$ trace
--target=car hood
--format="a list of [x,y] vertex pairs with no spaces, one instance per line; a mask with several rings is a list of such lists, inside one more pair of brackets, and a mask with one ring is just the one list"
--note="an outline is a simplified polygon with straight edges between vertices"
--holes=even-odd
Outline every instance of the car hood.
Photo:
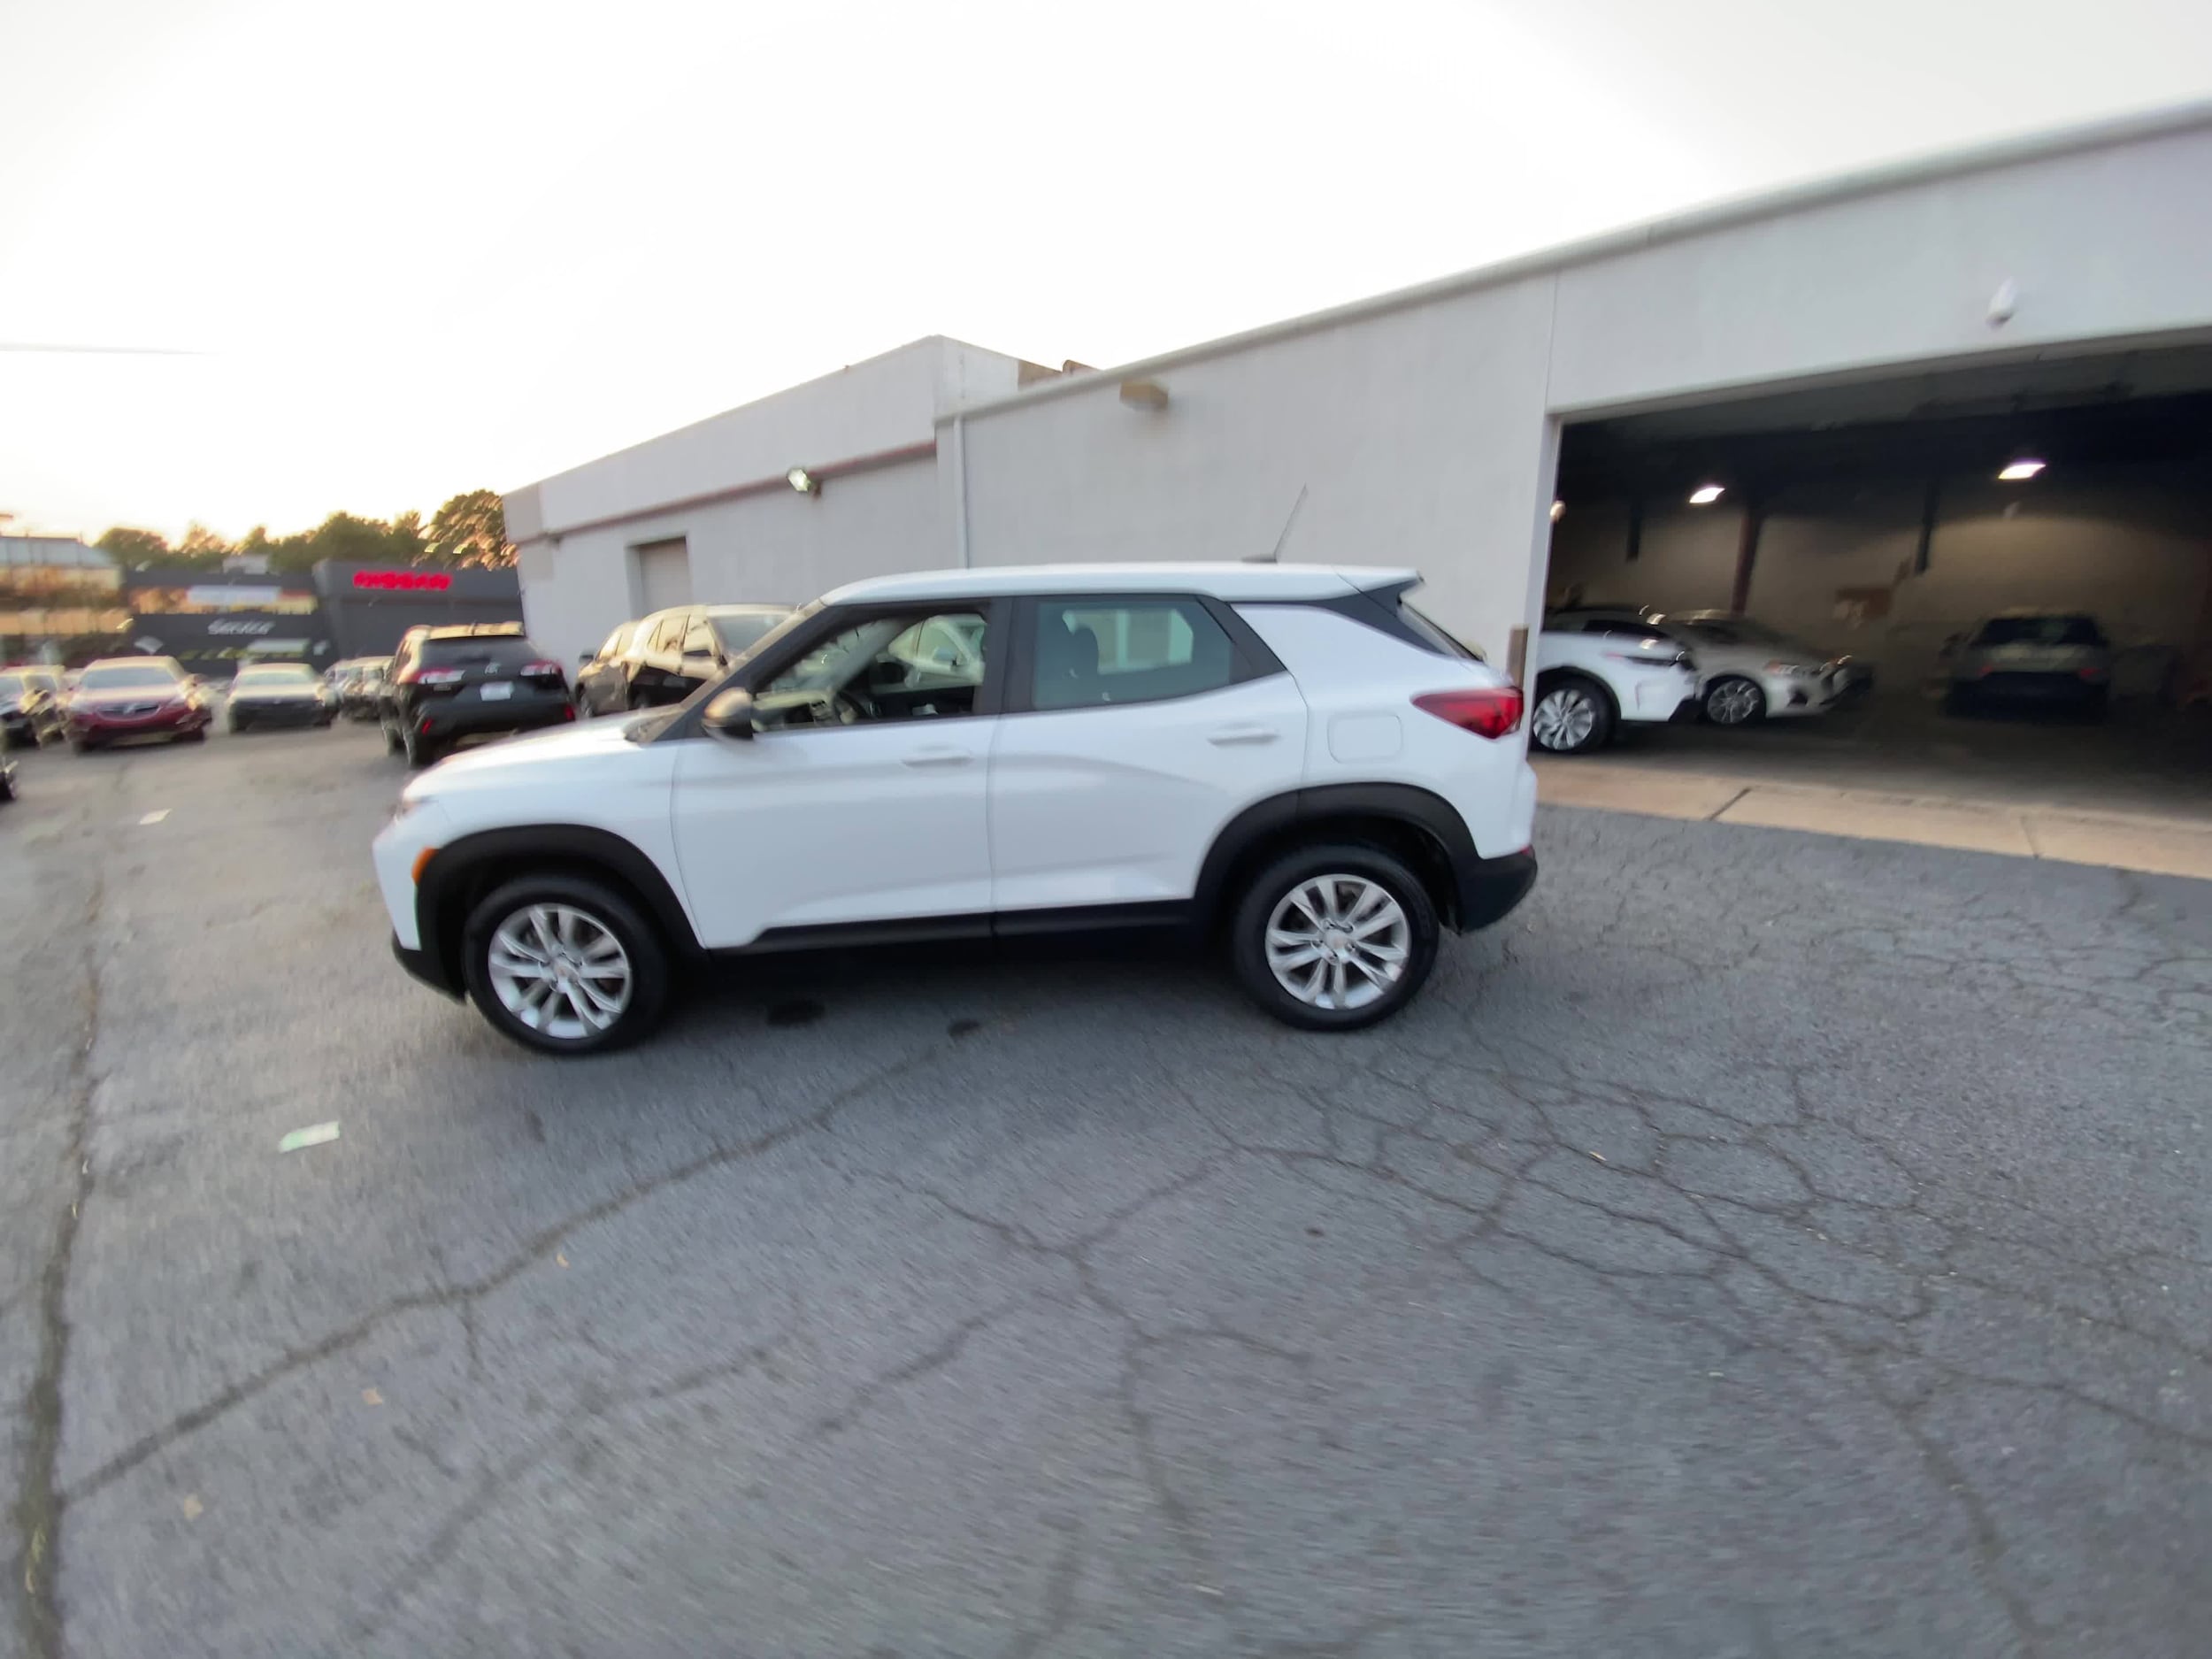
[[500,773],[518,768],[563,764],[611,752],[630,752],[634,747],[623,734],[632,724],[657,717],[649,713],[628,717],[581,721],[528,734],[506,738],[482,748],[465,749],[439,763],[426,774],[443,781],[493,780]]
[[71,695],[73,703],[96,708],[99,707],[181,700],[187,694],[185,687],[180,685],[123,688],[81,689]]

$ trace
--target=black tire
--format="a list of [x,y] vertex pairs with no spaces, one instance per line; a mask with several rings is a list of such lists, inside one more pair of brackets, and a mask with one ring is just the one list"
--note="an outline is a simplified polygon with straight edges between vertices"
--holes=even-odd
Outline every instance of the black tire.
[[0,769],[0,802],[12,802],[16,797],[16,790],[12,772],[5,769]]
[[[1755,724],[1765,717],[1765,694],[1756,682],[1742,676],[1723,676],[1708,687],[1701,700],[1705,718],[1711,723],[1726,727],[1740,727]],[[1743,694],[1747,690],[1750,695],[1747,699]]]
[[411,770],[420,770],[434,764],[442,755],[442,747],[437,741],[419,733],[413,726],[403,727],[401,733],[402,746],[407,766]]
[[81,756],[91,752],[99,746],[83,738],[73,737],[69,740],[70,747],[74,754]]
[[[1294,849],[1271,862],[1248,882],[1236,905],[1230,925],[1231,958],[1240,983],[1264,1010],[1285,1023],[1310,1031],[1347,1031],[1371,1025],[1396,1013],[1418,992],[1433,966],[1440,934],[1435,906],[1419,879],[1398,858],[1379,848],[1356,843],[1315,843]],[[1267,956],[1267,937],[1279,907],[1310,882],[1332,876],[1380,887],[1396,905],[1402,919],[1404,956],[1399,975],[1370,1002],[1335,1007],[1304,999],[1279,979]],[[1336,979],[1358,992],[1363,977],[1371,989],[1376,981],[1356,967],[1333,969]],[[1325,998],[1330,964],[1317,962],[1317,989]],[[1343,948],[1359,949],[1348,940]]]
[[249,728],[250,722],[234,712],[226,717],[226,730],[232,734],[241,733]]
[[206,729],[204,726],[186,732],[180,733],[173,741],[180,742],[196,743],[204,742],[206,736]]
[[388,754],[398,755],[404,753],[404,744],[401,731],[392,720],[380,714],[379,724],[385,741]]
[[[657,930],[626,896],[587,877],[552,872],[519,878],[495,889],[475,907],[464,926],[463,972],[471,999],[494,1029],[526,1046],[558,1056],[607,1051],[638,1041],[659,1021],[669,989],[667,949]],[[579,1036],[536,1027],[505,1005],[494,981],[490,956],[495,933],[511,918],[540,905],[562,907],[579,913],[616,940],[627,961],[630,979],[626,1001],[610,1025]]]
[[[1593,753],[1610,741],[1616,722],[1611,696],[1601,683],[1586,675],[1561,670],[1539,678],[1529,711],[1531,744],[1548,753],[1568,755]],[[1563,711],[1560,724],[1539,718],[1553,698],[1577,700],[1576,709],[1588,712],[1587,727],[1583,725],[1581,712]]]

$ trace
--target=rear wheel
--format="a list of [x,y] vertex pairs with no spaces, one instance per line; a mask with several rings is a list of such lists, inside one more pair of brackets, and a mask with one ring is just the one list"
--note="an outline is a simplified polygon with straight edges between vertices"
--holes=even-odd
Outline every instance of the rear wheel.
[[206,731],[204,726],[179,733],[174,741],[184,742],[197,743],[205,741]]
[[1348,843],[1316,845],[1294,850],[1264,868],[1246,888],[1231,924],[1232,958],[1240,983],[1264,1010],[1286,1024],[1314,1030],[1350,1030],[1374,1024],[1398,1011],[1417,992],[1432,967],[1440,938],[1435,908],[1418,878],[1398,859],[1377,848]]
[[437,741],[411,726],[401,729],[402,748],[410,769],[420,769],[432,765],[440,757],[442,748]]
[[247,729],[250,722],[234,711],[227,716],[226,721],[226,730],[234,734],[241,733]]
[[471,997],[491,1025],[518,1042],[553,1054],[580,1054],[618,1047],[641,1037],[659,1018],[668,991],[667,953],[655,929],[624,896],[588,878],[551,873],[511,881],[485,898],[468,917],[464,937],[464,974]]
[[1539,679],[1534,703],[1530,713],[1530,737],[1536,747],[1553,754],[1581,754],[1600,749],[1610,739],[1615,718],[1605,688],[1584,675],[1562,672]]
[[1761,718],[1766,711],[1764,693],[1755,682],[1738,675],[1717,680],[1706,692],[1703,701],[1705,715],[1712,723],[1725,726],[1743,726]]

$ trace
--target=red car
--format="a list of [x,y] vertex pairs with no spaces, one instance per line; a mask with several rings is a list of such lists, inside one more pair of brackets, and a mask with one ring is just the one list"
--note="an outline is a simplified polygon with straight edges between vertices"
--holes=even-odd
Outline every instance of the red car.
[[198,681],[171,657],[101,658],[84,668],[67,705],[66,727],[71,746],[77,753],[126,739],[160,737],[172,741],[202,741],[211,717],[208,697]]

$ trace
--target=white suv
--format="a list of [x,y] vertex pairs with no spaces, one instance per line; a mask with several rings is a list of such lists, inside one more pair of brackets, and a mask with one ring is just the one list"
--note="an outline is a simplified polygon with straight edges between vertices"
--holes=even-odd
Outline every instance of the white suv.
[[1292,1024],[1321,1030],[1363,1026],[1402,1007],[1431,970],[1440,929],[1494,923],[1530,889],[1534,784],[1519,737],[1521,691],[1402,603],[1415,572],[1286,566],[1118,565],[953,571],[877,579],[842,588],[791,615],[737,664],[676,708],[503,742],[446,760],[410,784],[373,853],[402,964],[523,1043],[559,1053],[603,1048],[642,1034],[660,1011],[680,963],[714,954],[1152,926],[1225,937],[1239,979],[1266,1010]]
[[1535,653],[1537,674],[1530,718],[1531,741],[1539,749],[1558,754],[1586,753],[1605,746],[1622,722],[1663,723],[1695,711],[1700,687],[1690,653],[1655,627],[1634,618],[1595,617],[1569,611],[1547,617]]

